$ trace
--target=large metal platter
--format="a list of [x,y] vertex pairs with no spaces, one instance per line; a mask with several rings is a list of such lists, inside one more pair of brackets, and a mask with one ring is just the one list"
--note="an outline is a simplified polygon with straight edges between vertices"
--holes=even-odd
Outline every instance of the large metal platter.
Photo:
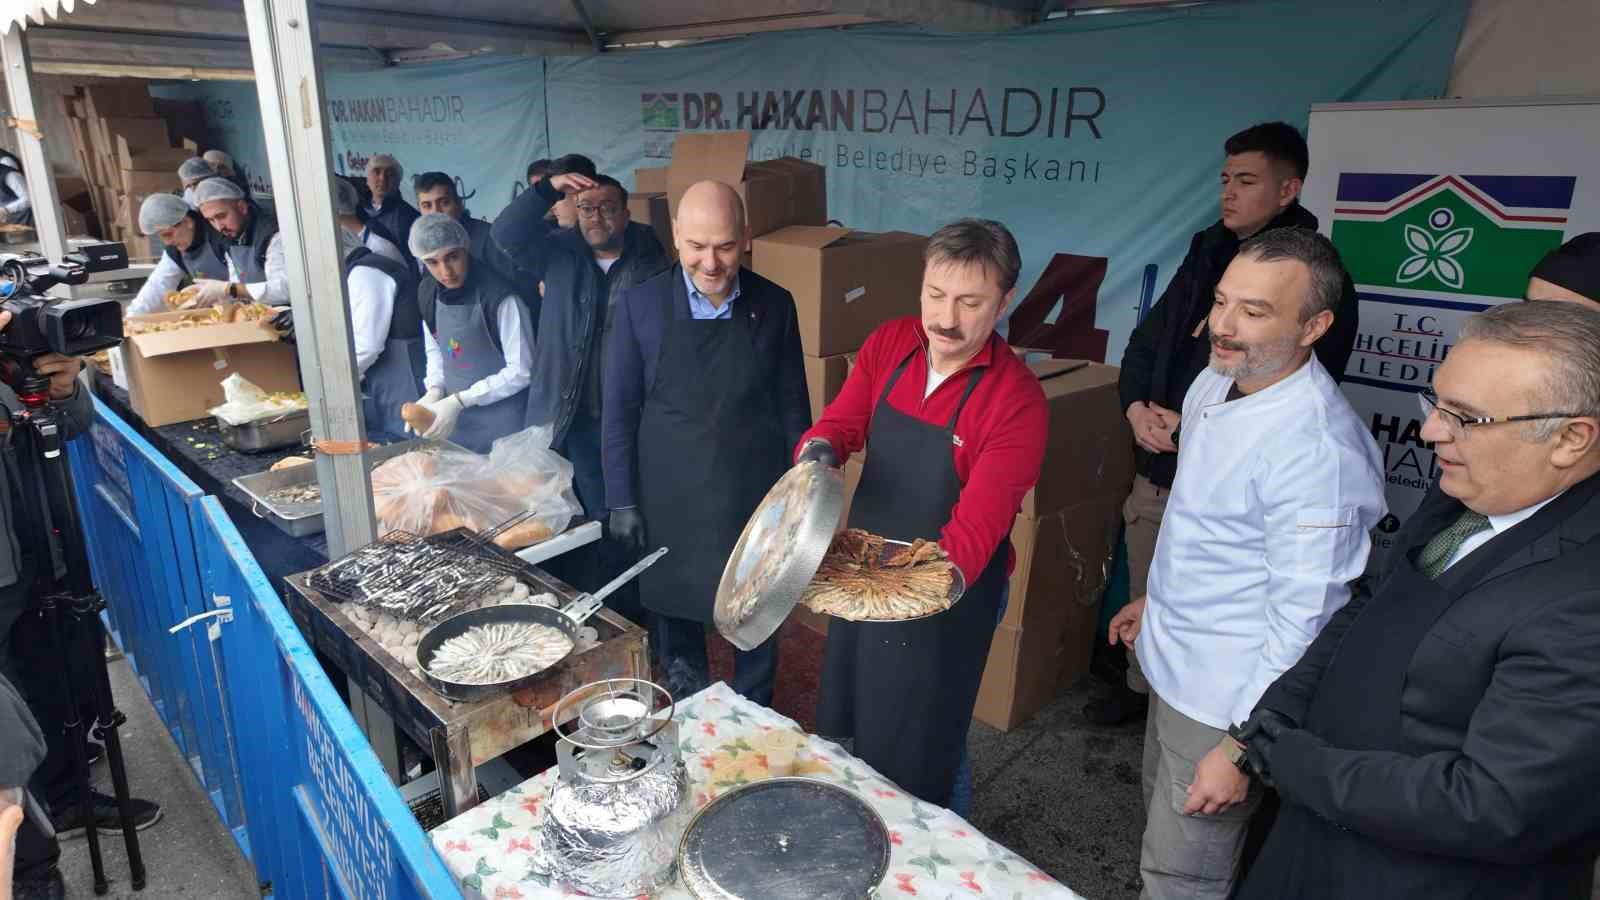
[[[853,622],[893,624],[919,620],[946,613],[963,597],[967,586],[959,568],[952,566],[951,573],[952,577],[949,595],[950,607],[921,615],[896,618],[879,618],[865,617],[857,618],[835,615],[831,617]],[[897,550],[911,546],[910,542],[886,539],[880,560],[886,559]]]
[[719,632],[738,648],[750,651],[774,634],[796,605],[805,587],[810,583],[830,545],[844,508],[844,480],[840,470],[813,461],[796,465],[777,482],[751,516],[731,554],[719,584],[714,605],[714,621]]
[[677,855],[682,885],[698,900],[861,900],[871,895],[886,873],[890,855],[887,827],[879,815],[852,791],[831,783],[807,778],[779,778],[755,782],[724,794],[699,811],[687,827]]

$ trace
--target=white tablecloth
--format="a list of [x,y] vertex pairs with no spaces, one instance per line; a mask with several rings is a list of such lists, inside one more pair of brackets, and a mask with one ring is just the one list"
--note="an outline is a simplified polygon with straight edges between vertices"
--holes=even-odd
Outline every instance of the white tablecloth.
[[[837,744],[809,735],[797,754],[794,774],[836,783],[851,789],[880,814],[890,831],[891,857],[887,874],[877,891],[879,899],[968,897],[1082,900],[1079,896],[981,833],[956,814],[908,796]],[[534,870],[531,861],[536,851],[541,808],[556,774],[554,767],[434,829],[430,837],[468,898],[551,898],[573,896]],[[688,766],[696,809],[730,789],[768,776],[765,756],[752,748],[760,733],[774,729],[801,731],[794,721],[745,699],[720,682],[681,702],[677,708],[682,754]],[[661,898],[690,898],[676,883],[661,894]]]

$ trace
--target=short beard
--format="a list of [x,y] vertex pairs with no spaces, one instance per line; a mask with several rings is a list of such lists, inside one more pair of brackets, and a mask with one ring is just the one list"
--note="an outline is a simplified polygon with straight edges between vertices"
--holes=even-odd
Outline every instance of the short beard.
[[1237,382],[1257,379],[1284,374],[1295,362],[1298,340],[1290,337],[1280,344],[1252,345],[1244,347],[1244,358],[1239,362],[1229,365],[1220,362],[1213,348],[1209,361],[1210,368],[1217,374]]

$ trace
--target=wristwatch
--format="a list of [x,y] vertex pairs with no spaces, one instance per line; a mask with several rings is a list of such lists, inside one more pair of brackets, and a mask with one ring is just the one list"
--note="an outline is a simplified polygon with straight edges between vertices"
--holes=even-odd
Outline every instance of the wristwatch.
[[1244,745],[1232,736],[1225,734],[1219,743],[1218,747],[1230,763],[1248,776],[1251,772]]

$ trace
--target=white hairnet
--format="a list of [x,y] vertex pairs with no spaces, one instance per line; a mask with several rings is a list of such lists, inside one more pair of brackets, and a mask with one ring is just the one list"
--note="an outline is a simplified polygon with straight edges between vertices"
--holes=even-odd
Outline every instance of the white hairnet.
[[184,182],[212,177],[216,173],[202,157],[191,157],[183,162],[180,166],[177,173],[180,180]]
[[394,168],[397,180],[403,178],[404,172],[403,168],[399,162],[393,155],[386,153],[378,153],[369,158],[367,165],[367,169],[378,167]]
[[235,172],[234,161],[230,155],[221,150],[213,149],[205,152],[202,156],[203,160],[216,171],[221,174],[232,176]]
[[336,175],[332,178],[333,186],[332,195],[335,214],[342,216],[355,216],[360,203],[358,190],[349,181]]
[[408,241],[409,248],[413,256],[424,261],[449,250],[458,248],[469,249],[469,237],[464,227],[450,215],[432,213],[419,217],[412,226]]
[[189,212],[189,207],[182,197],[168,193],[157,193],[149,196],[142,202],[138,216],[139,229],[146,235],[153,235],[163,229],[172,227],[179,223]]
[[199,183],[195,188],[194,202],[198,206],[211,201],[224,200],[241,200],[245,199],[242,189],[232,182],[220,176],[209,178]]

